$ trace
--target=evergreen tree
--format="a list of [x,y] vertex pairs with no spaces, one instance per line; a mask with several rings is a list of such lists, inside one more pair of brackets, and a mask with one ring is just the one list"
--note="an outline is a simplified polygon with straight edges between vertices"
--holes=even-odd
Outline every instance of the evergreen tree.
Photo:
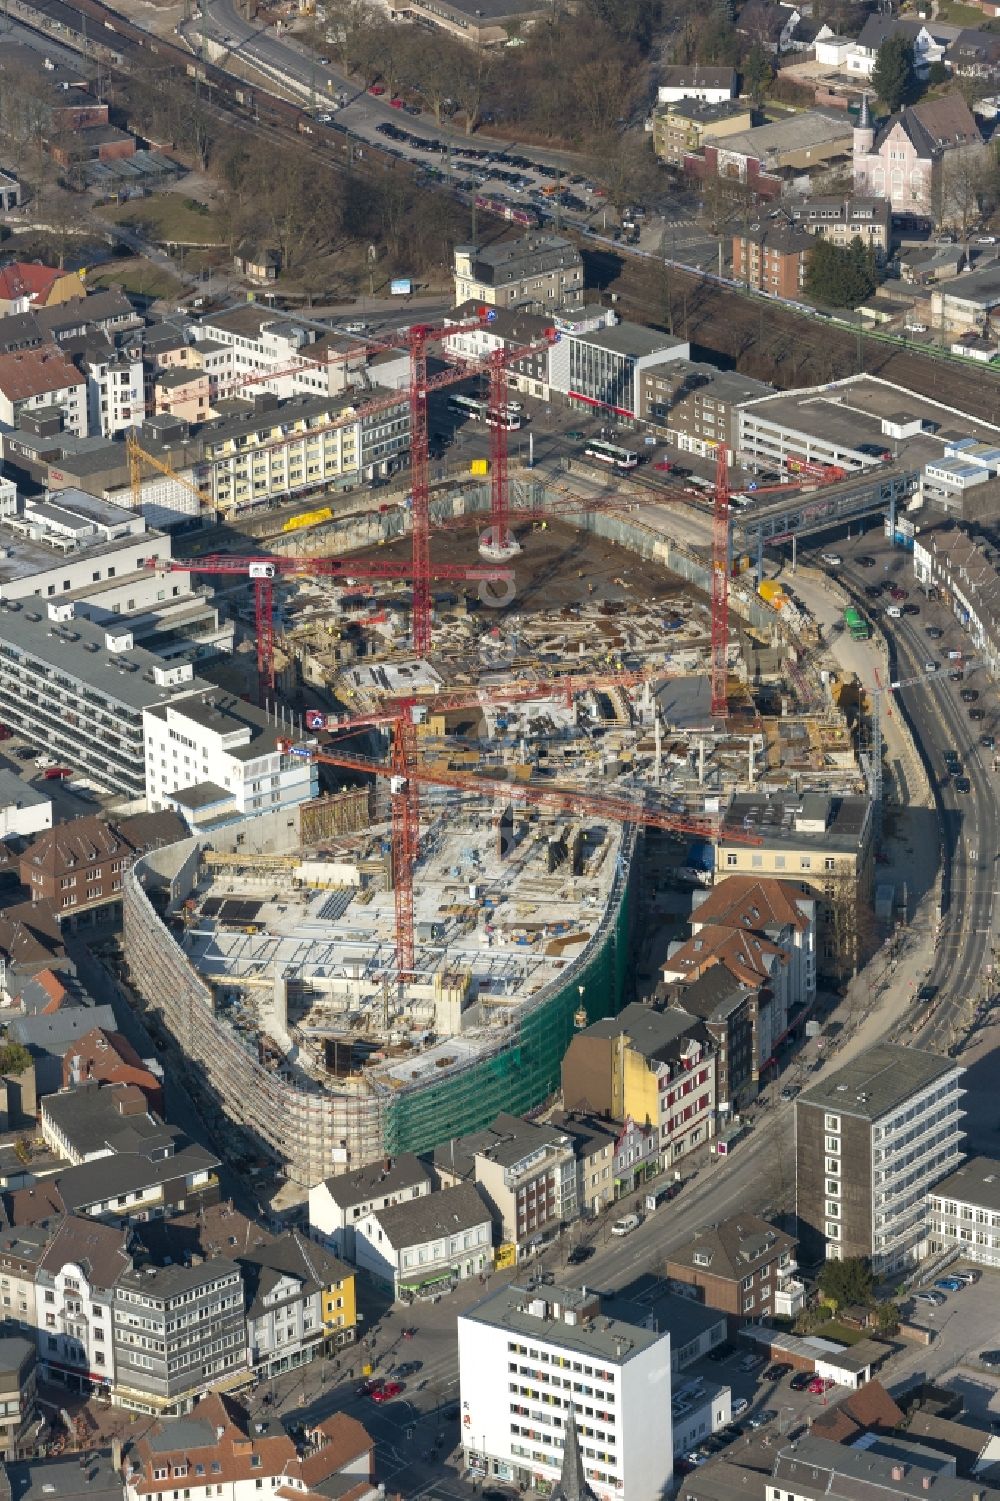
[[769,58],[761,42],[757,40],[753,44],[743,65],[743,80],[744,92],[748,94],[755,106],[759,106],[762,102],[764,95],[774,76],[774,71]]
[[888,36],[879,48],[872,77],[872,84],[878,97],[890,113],[894,114],[916,97],[917,83],[912,42],[899,34]]

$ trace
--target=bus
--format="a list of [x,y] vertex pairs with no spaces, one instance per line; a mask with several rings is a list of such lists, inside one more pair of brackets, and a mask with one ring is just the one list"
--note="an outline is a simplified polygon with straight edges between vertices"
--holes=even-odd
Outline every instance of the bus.
[[486,402],[472,397],[457,395],[449,398],[448,407],[452,413],[465,416],[476,421],[483,421],[490,426],[502,426],[508,431],[516,431],[522,427],[522,418],[520,412],[506,405],[498,411],[489,408]]
[[588,441],[585,447],[585,455],[621,470],[628,470],[636,467],[638,463],[638,457],[634,452],[603,440],[595,439]]
[[844,611],[843,620],[851,638],[855,640],[869,640],[871,635],[871,628],[868,622],[855,607],[849,607]]

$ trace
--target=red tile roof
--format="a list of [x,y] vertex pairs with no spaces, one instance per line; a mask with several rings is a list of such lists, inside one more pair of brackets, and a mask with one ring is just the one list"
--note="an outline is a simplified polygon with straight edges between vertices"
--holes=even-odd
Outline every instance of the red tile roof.
[[0,355],[0,390],[11,401],[18,401],[84,384],[84,378],[64,353],[53,345]]
[[65,273],[37,262],[14,262],[0,269],[0,298],[11,301],[27,296],[33,304],[44,305],[54,285],[63,277]]

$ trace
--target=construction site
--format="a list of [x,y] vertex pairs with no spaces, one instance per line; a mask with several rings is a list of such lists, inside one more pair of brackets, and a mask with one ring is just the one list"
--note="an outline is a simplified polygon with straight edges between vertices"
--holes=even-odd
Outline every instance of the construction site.
[[[336,520],[284,553],[202,556],[197,568],[248,588],[260,701],[279,728],[278,752],[317,762],[326,802],[339,797],[339,822],[264,814],[242,825],[209,829],[136,863],[125,885],[126,951],[133,981],[184,1050],[209,1108],[242,1127],[248,1144],[300,1187],[397,1151],[428,1151],[450,1136],[485,1125],[501,1108],[525,1114],[549,1100],[573,1029],[617,1013],[630,997],[647,935],[635,922],[663,889],[710,881],[721,818],[737,790],[864,790],[851,728],[818,668],[816,632],[793,600],[767,601],[732,566],[726,453],[719,453],[711,556],[695,554],[635,517],[625,485],[607,484],[608,504],[508,476],[502,424],[495,425],[490,484],[432,499],[426,464],[426,386],[411,389],[412,489],[401,525],[388,507]],[[282,740],[279,727],[294,718],[307,733]],[[736,830],[729,842],[760,842]]]

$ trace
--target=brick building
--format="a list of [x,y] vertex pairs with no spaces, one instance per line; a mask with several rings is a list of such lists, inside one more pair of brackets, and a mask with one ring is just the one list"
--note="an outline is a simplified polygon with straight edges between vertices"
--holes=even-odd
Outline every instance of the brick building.
[[720,371],[715,367],[681,358],[648,366],[640,372],[640,420],[659,431],[682,451],[711,458],[720,444],[725,443],[731,449],[731,463],[736,444],[739,406],[745,401],[772,393],[773,388],[769,384],[733,371]]
[[747,286],[782,298],[794,300],[799,298],[805,281],[807,258],[813,243],[812,236],[802,229],[774,221],[763,225],[753,225],[734,234],[732,244],[733,277],[742,281]]
[[46,831],[37,837],[19,858],[20,880],[29,889],[32,904],[47,902],[62,927],[94,926],[98,921],[111,924],[120,920],[123,874],[138,854],[160,842],[171,842],[185,837],[186,829],[179,817],[170,812],[138,816],[113,825],[97,814],[84,816]]
[[822,237],[841,248],[846,247],[858,236],[866,246],[872,246],[879,263],[887,257],[892,241],[892,209],[888,199],[846,195],[828,196],[818,195],[802,201],[791,203],[785,210],[792,224],[818,238]]
[[726,1311],[732,1323],[758,1321],[774,1314],[776,1294],[797,1268],[795,1239],[752,1214],[743,1214],[723,1221],[714,1227],[700,1232],[669,1255],[666,1266],[666,1277],[701,1289],[706,1305]]
[[162,1116],[164,1112],[163,1080],[149,1069],[122,1033],[95,1027],[73,1044],[63,1057],[63,1087],[68,1088],[90,1081],[97,1081],[103,1084],[132,1085],[138,1088],[145,1097],[148,1109]]

